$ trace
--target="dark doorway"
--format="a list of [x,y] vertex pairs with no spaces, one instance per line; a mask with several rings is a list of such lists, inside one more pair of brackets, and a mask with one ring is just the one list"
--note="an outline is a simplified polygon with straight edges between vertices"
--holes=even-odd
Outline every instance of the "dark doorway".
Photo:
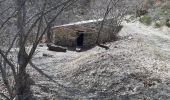
[[76,51],[81,51],[82,47],[83,49],[84,36],[84,32],[82,31],[78,31],[77,33],[76,46]]

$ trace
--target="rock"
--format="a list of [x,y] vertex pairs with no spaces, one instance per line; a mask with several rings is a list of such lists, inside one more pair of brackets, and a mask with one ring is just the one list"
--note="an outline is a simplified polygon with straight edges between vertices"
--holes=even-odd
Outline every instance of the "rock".
[[43,47],[45,45],[40,44],[39,47]]
[[146,10],[137,10],[136,13],[136,17],[139,17],[148,13],[148,11]]
[[51,55],[43,53],[43,56],[46,57],[54,57]]
[[63,47],[52,44],[47,44],[48,49],[52,51],[61,52],[66,52],[67,49]]
[[114,46],[114,48],[118,48],[118,46]]

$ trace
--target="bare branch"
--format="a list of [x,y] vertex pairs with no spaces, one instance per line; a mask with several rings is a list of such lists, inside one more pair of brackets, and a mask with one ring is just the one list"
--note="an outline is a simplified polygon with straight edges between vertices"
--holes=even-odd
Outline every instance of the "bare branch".
[[5,55],[7,56],[8,54],[11,50],[17,38],[18,34],[17,33],[12,41],[11,45],[9,46],[8,50],[7,50]]
[[0,15],[4,14],[6,12],[10,9],[15,8],[11,6],[7,8],[8,9],[2,10],[4,11],[0,13]]
[[7,59],[7,55],[6,57],[5,55],[1,49],[0,50],[0,54],[7,63],[11,68],[15,79],[16,79],[16,73],[14,64],[11,63],[13,62],[9,61],[8,57]]
[[[36,39],[38,40],[33,44],[33,46],[28,56],[28,60],[27,58],[28,61],[26,62],[29,62],[33,55],[36,49],[38,44],[41,40],[43,36],[46,32],[48,29],[49,28],[51,28],[49,26],[54,22],[57,17],[61,14],[63,10],[69,7],[77,1],[78,0],[73,0],[75,1],[69,0],[68,1],[68,2],[64,3],[66,4],[62,6],[64,7],[58,12],[60,13],[56,14],[56,16],[52,19],[51,20],[47,25],[47,26],[44,30],[39,38],[40,39]],[[69,1],[71,1],[73,1],[71,2]],[[69,5],[67,5],[68,3]],[[69,3],[70,3],[71,4],[69,4]]]
[[[98,32],[96,43],[97,44],[99,45],[99,40],[101,32],[105,23],[105,21],[108,15],[113,8],[120,0],[114,1],[113,3],[113,0],[110,0],[110,1],[107,7],[102,21],[101,24],[100,28]],[[110,8],[110,6],[111,6],[111,7]]]
[[0,93],[1,96],[8,100],[9,100],[11,99],[7,97],[4,93]]
[[0,63],[0,68],[3,81],[3,82],[5,85],[7,89],[10,96],[11,98],[12,96],[12,92],[9,84],[8,77],[7,79],[5,71],[1,65]]
[[9,17],[1,24],[0,29],[1,30],[8,21],[15,16],[16,10],[10,15],[12,16]]

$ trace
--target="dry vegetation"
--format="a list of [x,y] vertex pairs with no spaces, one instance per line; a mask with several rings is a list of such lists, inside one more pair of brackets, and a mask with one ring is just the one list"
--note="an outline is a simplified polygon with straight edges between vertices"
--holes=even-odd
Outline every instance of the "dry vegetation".
[[[154,0],[34,0],[0,0],[0,99],[7,100],[69,100],[79,100],[83,99],[88,100],[104,99],[123,100],[158,100],[169,100],[170,98],[169,63],[170,40],[169,29],[170,24],[169,13],[169,0],[163,0],[159,3]],[[88,25],[82,25],[75,27],[58,29],[57,27],[54,33],[59,36],[54,38],[62,38],[62,41],[55,41],[58,45],[67,42],[74,47],[75,31],[77,28],[86,31],[87,33],[94,32],[93,36],[87,37],[87,44],[92,43],[95,47],[89,50],[79,53],[71,51],[64,53],[55,52],[47,50],[46,44],[39,44],[44,36],[50,39],[51,27],[59,25],[87,20],[102,19],[102,20],[97,23]],[[129,23],[122,22],[125,15],[139,12],[145,12],[126,19]],[[108,50],[102,48],[101,43],[111,41],[117,39],[116,41],[105,44]],[[122,30],[119,28],[122,24],[124,26]],[[69,38],[73,39],[70,41],[65,41]],[[156,29],[152,27],[153,22]],[[141,23],[137,22],[138,18]],[[56,33],[61,33],[61,35]],[[68,33],[64,35],[63,33]]]

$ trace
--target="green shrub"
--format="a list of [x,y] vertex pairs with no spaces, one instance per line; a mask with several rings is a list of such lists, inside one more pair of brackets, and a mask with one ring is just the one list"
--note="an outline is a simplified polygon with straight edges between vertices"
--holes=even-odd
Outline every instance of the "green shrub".
[[144,16],[140,17],[139,21],[144,24],[148,26],[149,25],[151,25],[152,21],[151,17],[147,16]]
[[154,25],[156,27],[154,28],[159,28],[166,25],[168,27],[170,27],[170,23],[169,19],[165,19],[167,20],[163,19],[161,20],[157,20]]
[[170,20],[166,20],[166,26],[170,28]]
[[155,28],[159,28],[163,26],[165,23],[166,22],[162,21],[159,20],[155,22],[154,26]]
[[161,26],[161,24],[156,22],[155,21],[154,27],[156,28],[160,28]]

